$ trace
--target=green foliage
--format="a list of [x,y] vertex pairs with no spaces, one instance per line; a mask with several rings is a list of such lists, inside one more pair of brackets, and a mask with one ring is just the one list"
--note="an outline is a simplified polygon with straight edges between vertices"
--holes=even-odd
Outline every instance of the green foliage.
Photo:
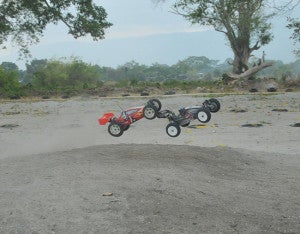
[[181,81],[173,79],[169,79],[167,80],[166,80],[162,82],[162,86],[169,89],[174,89],[172,88],[178,87],[181,82]]
[[[234,49],[241,43],[250,43],[252,39],[255,43],[258,42],[265,44],[269,42],[270,38],[270,24],[266,22],[272,15],[263,14],[265,0],[238,0],[240,1],[232,0],[217,1],[203,0],[177,0],[174,6],[175,10],[193,23],[198,23],[202,25],[213,26],[216,31],[225,33]],[[231,39],[235,40],[236,45],[232,43]]]
[[7,70],[17,71],[19,70],[18,66],[14,63],[10,62],[2,62],[0,66],[4,69]]
[[[210,60],[205,57],[196,57],[192,56],[171,66],[156,63],[150,66],[141,65],[133,61],[117,68],[101,67],[97,65],[88,64],[77,58],[54,60],[32,60],[26,67],[25,71],[18,70],[14,63],[7,62],[3,62],[0,68],[0,96],[7,98],[11,97],[30,96],[48,96],[59,95],[70,96],[84,93],[95,94],[103,93],[106,90],[121,89],[127,92],[140,92],[150,88],[154,90],[162,90],[179,89],[188,92],[200,87],[207,91],[217,90],[228,84],[231,79],[226,73],[228,70],[228,62],[220,63],[214,60]],[[257,74],[257,78],[273,77],[275,80],[292,85],[294,80],[299,83],[300,73],[300,59],[292,63],[286,64],[280,61],[274,62],[273,66],[266,69]]]
[[38,43],[44,32],[48,24],[56,24],[60,22],[64,24],[68,29],[68,33],[72,35],[75,38],[90,35],[95,40],[104,39],[104,30],[112,25],[111,23],[106,21],[107,14],[104,8],[95,4],[92,0],[20,0],[3,0],[0,4],[0,44],[4,44],[6,42],[11,40],[20,47],[20,52],[25,55],[29,53],[28,47],[32,44]]
[[273,77],[278,80],[279,79],[285,79],[289,77],[290,78],[294,79],[298,77],[300,77],[300,60],[295,60],[297,61],[287,64],[285,64],[281,61],[275,61],[273,65],[273,66],[270,67],[265,69],[264,70],[259,72],[257,75],[258,78],[267,77]]
[[46,66],[39,69],[35,72],[32,82],[33,86],[37,89],[44,91],[61,91],[63,87],[67,85],[67,81],[68,77],[65,66],[62,62],[58,61],[51,61],[46,64]]
[[208,26],[212,26],[216,31],[224,33],[227,39],[235,57],[235,61],[233,64],[233,72],[240,74],[246,66],[252,52],[259,49],[262,45],[266,45],[272,40],[271,29],[271,25],[268,21],[273,15],[264,13],[266,0],[225,0],[221,1],[201,0],[176,0],[173,6],[176,12],[184,17],[193,24],[198,24]]
[[122,87],[120,88],[127,87],[129,86],[129,80],[125,79],[122,79],[118,81],[117,86],[118,87]]
[[23,75],[20,80],[24,83],[26,84],[32,82],[33,79],[35,74],[38,70],[43,69],[47,64],[47,59],[43,59],[37,60],[39,59],[35,59],[28,63],[26,65],[26,70],[23,74]]
[[67,84],[73,87],[77,87],[81,89],[86,88],[91,88],[97,86],[97,82],[98,82],[100,78],[100,74],[95,66],[92,66],[83,62],[83,61],[78,60],[74,60],[73,62],[67,65],[67,73],[68,75]]
[[97,66],[97,70],[101,73],[103,80],[107,80],[122,81],[124,86],[124,80],[129,81],[133,85],[135,85],[141,81],[145,81],[149,80],[158,82],[170,79],[189,79],[187,80],[199,79],[205,74],[214,72],[217,69],[221,69],[228,68],[228,64],[218,64],[218,61],[209,59],[203,56],[199,57],[194,56],[178,62],[171,66],[156,63],[149,66],[141,65],[133,61],[125,64],[115,69],[106,67],[101,67]]
[[94,88],[99,87],[103,85],[100,80],[100,74],[96,67],[85,63],[79,60],[74,60],[70,63],[54,60],[46,62],[45,66],[42,66],[36,70],[33,76],[32,81],[33,87],[37,90],[43,91],[43,92],[47,91],[51,93],[66,93],[69,95],[75,94],[85,89]]
[[[300,43],[300,20],[298,19],[292,18],[288,18],[289,24],[286,26],[290,29],[294,31],[293,32],[291,36],[291,39],[293,39],[295,45]],[[300,48],[296,49],[295,49],[294,53],[298,56],[300,56]]]
[[18,73],[15,71],[11,70],[7,70],[1,67],[0,68],[0,96],[3,97],[19,97],[21,96],[21,92],[20,85],[18,79]]

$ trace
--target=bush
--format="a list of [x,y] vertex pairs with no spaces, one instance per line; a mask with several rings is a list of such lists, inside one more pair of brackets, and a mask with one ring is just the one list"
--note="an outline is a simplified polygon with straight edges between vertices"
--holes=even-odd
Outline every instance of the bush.
[[22,94],[19,81],[18,80],[18,74],[16,71],[10,70],[5,70],[1,68],[0,69],[0,92],[2,97],[9,98],[19,98],[23,95]]

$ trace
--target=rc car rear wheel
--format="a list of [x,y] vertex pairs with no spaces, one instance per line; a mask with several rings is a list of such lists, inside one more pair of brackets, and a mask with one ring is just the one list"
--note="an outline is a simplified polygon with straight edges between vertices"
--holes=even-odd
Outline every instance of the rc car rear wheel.
[[197,118],[200,122],[205,123],[209,122],[211,118],[211,114],[209,110],[205,108],[202,108],[197,114]]
[[208,100],[209,104],[209,106],[210,112],[215,113],[219,111],[220,110],[220,106],[221,106],[219,101],[217,99],[213,98],[212,98]]
[[110,123],[108,127],[108,130],[109,134],[115,137],[120,137],[123,133],[124,131],[121,125],[117,123]]
[[157,111],[160,111],[162,106],[161,102],[157,99],[151,99],[150,98],[149,103],[156,107]]
[[145,118],[150,120],[154,119],[157,115],[157,112],[156,107],[155,107],[152,105],[146,105],[143,110],[143,114]]
[[179,125],[175,123],[169,123],[166,127],[166,131],[169,136],[172,137],[176,137],[180,135],[181,131],[181,129]]

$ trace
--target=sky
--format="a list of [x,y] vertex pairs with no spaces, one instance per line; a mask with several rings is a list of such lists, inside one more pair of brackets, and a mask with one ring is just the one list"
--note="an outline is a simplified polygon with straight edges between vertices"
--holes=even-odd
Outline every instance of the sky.
[[[160,4],[156,4],[151,0],[132,0],[128,1],[116,0],[95,0],[105,8],[108,14],[107,20],[113,23],[113,26],[106,31],[106,35],[104,40],[94,41],[90,38],[81,38],[76,40],[71,36],[67,34],[67,29],[62,24],[49,26],[39,44],[30,47],[32,59],[57,59],[75,57],[82,59],[85,62],[102,66],[116,67],[131,61],[137,62],[141,64],[149,65],[156,63],[172,65],[191,56],[205,56],[211,59],[223,61],[233,56],[224,35],[209,28],[198,25],[192,25],[181,16],[172,13],[169,3]],[[255,53],[255,56],[260,57],[265,50],[266,55],[266,59],[282,60],[283,62],[287,63],[297,60],[292,51],[295,48],[289,38],[292,32],[285,27],[287,23],[285,17],[280,17],[273,20],[273,30],[274,38],[272,42]],[[21,69],[25,68],[26,60],[18,60],[18,48],[8,46],[8,49],[0,51],[0,62],[7,61],[16,63]],[[294,12],[294,17],[300,17],[300,5]]]

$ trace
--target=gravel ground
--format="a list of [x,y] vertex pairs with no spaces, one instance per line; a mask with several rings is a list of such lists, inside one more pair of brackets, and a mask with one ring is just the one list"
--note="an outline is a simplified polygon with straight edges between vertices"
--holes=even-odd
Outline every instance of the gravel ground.
[[[300,184],[300,139],[299,128],[290,126],[300,121],[300,93],[294,93],[271,95],[257,94],[245,95],[215,96],[220,100],[222,108],[218,113],[214,113],[210,122],[203,126],[195,120],[190,128],[183,128],[180,136],[176,138],[169,138],[165,131],[167,121],[163,119],[147,120],[143,119],[137,122],[118,139],[108,134],[106,126],[97,126],[97,119],[107,111],[120,112],[119,107],[125,108],[144,104],[147,99],[141,98],[78,98],[66,101],[20,102],[6,102],[0,104],[0,233],[300,233],[300,204],[299,200]],[[199,104],[206,98],[202,96],[171,96],[160,98],[164,108],[176,111],[179,107]],[[248,124],[261,127],[241,127]]]

